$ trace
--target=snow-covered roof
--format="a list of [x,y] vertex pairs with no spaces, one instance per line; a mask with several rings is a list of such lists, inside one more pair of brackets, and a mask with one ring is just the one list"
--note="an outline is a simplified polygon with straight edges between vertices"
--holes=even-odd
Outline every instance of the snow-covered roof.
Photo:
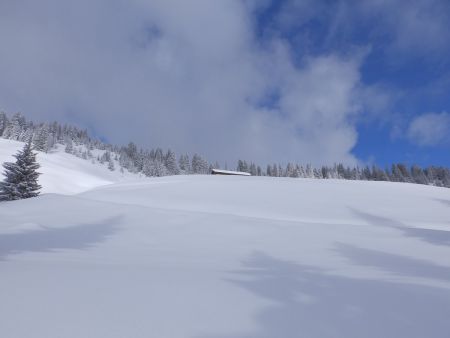
[[251,176],[250,173],[245,172],[233,171],[217,169],[212,169],[212,174],[227,175],[234,175],[247,176]]

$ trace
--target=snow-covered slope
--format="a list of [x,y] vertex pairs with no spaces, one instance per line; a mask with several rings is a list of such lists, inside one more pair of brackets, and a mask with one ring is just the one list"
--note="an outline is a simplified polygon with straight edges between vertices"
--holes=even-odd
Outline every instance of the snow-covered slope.
[[[118,170],[112,171],[108,170],[106,166],[98,163],[93,164],[91,161],[82,159],[64,152],[63,146],[59,146],[50,153],[46,153],[38,152],[37,160],[41,165],[39,183],[43,186],[42,193],[49,193],[74,194],[100,186],[129,179],[134,176],[128,172],[122,173]],[[24,147],[24,143],[0,138],[0,165],[7,161],[15,161],[12,155]],[[4,179],[0,175],[0,180]]]
[[37,198],[0,204],[0,318],[2,337],[63,337],[248,338],[363,338],[449,338],[450,325],[450,189],[418,185],[370,182],[222,176],[178,176],[116,183],[69,196],[45,194]]

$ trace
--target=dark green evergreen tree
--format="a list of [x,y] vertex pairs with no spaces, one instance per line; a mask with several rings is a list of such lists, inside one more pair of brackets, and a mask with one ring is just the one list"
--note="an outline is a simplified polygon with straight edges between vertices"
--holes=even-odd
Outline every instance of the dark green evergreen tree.
[[36,171],[40,166],[36,161],[36,154],[32,151],[31,141],[25,144],[24,148],[15,155],[16,162],[6,162],[2,165],[5,169],[4,174],[5,178],[3,182],[0,182],[0,201],[9,201],[35,197],[39,195],[40,186],[37,181],[40,174]]

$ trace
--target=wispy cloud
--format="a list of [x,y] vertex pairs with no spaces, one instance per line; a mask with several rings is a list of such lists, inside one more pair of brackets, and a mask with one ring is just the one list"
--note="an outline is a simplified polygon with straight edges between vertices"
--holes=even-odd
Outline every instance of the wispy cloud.
[[446,112],[440,113],[427,113],[413,119],[409,126],[407,133],[408,138],[412,142],[422,146],[432,146],[450,142],[450,114]]

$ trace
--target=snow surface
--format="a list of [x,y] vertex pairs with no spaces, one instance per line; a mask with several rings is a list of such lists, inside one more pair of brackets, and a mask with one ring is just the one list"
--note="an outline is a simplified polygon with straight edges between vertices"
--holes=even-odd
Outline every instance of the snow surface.
[[[129,179],[136,176],[125,171],[122,175],[118,169],[118,164],[115,171],[108,170],[106,165],[102,165],[98,162],[94,164],[89,160],[85,160],[64,152],[64,147],[60,145],[50,153],[37,152],[38,154],[37,159],[41,166],[39,170],[42,174],[38,182],[43,186],[42,193],[49,193],[75,194],[100,186]],[[0,138],[0,163],[15,161],[12,155],[23,148],[24,143]],[[4,179],[0,174],[0,180]],[[98,151],[94,154],[97,156]],[[3,167],[0,171],[3,172]]]
[[[2,337],[77,338],[81,337],[230,338],[380,338],[449,338],[450,329],[450,189],[399,183],[228,176],[177,176],[115,183],[73,195],[44,194],[36,199],[0,203],[0,320]],[[43,160],[61,165],[64,153],[39,157]],[[67,184],[49,170],[48,185]],[[85,169],[80,162],[75,174],[102,178]]]

